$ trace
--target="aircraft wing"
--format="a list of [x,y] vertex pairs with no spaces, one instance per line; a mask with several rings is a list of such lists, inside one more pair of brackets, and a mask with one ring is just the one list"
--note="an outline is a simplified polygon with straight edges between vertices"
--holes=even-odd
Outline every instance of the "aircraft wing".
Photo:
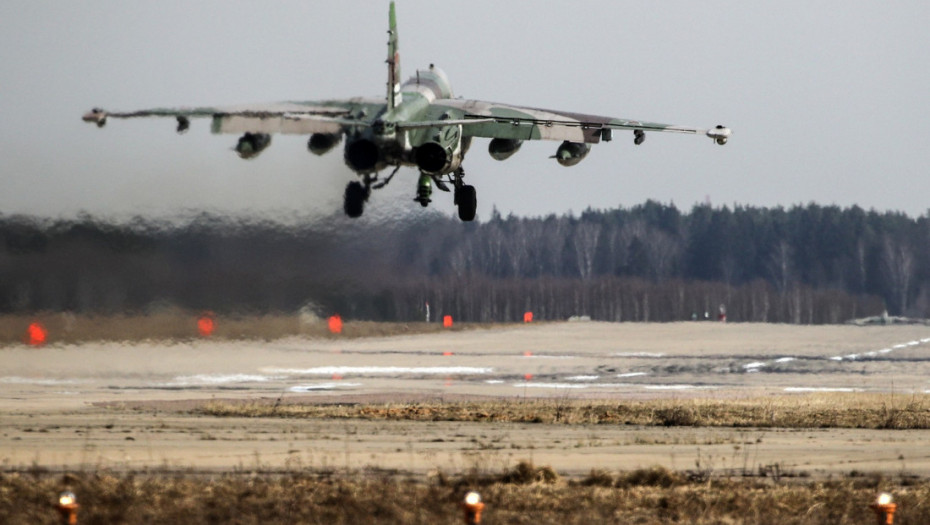
[[436,100],[432,105],[438,109],[449,110],[458,120],[474,120],[475,122],[463,127],[463,134],[471,136],[523,140],[564,140],[581,143],[597,143],[601,140],[611,140],[611,130],[633,130],[638,144],[642,141],[643,133],[649,131],[707,135],[721,145],[725,143],[731,132],[728,128],[721,126],[708,129],[581,114],[568,112],[524,107],[473,100],[456,99]]
[[83,120],[103,127],[109,119],[116,118],[121,119],[151,117],[172,117],[176,119],[178,132],[187,131],[191,119],[202,118],[212,118],[212,133],[272,133],[291,134],[338,133],[348,126],[370,126],[368,116],[376,114],[384,105],[384,101],[358,98],[353,99],[316,102],[289,102],[221,107],[159,108],[139,110],[130,112],[111,112],[96,108],[84,115]]

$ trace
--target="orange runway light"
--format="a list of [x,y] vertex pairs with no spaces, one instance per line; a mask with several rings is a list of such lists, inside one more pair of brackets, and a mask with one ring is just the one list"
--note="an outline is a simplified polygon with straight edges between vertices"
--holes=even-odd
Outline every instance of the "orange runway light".
[[328,323],[329,331],[334,334],[342,334],[343,323],[341,317],[337,314],[332,316],[328,319]]
[[449,328],[453,326],[453,319],[451,315],[445,315],[443,319],[443,325],[445,328]]
[[466,494],[462,507],[464,512],[464,517],[465,523],[470,525],[475,524],[479,524],[481,521],[481,514],[485,507],[485,504],[481,500],[479,493],[473,491]]
[[216,324],[212,314],[207,313],[203,315],[197,320],[197,324],[198,332],[201,337],[207,337],[211,336],[215,329]]
[[876,515],[876,521],[877,525],[893,525],[894,518],[894,514],[896,510],[896,504],[892,502],[892,498],[890,494],[886,493],[882,493],[878,497],[875,503],[871,504],[870,507]]
[[524,313],[524,315],[523,319],[524,323],[531,323],[533,320],[533,313],[534,312],[528,311]]
[[528,373],[524,375],[524,377],[525,381],[529,381],[533,379],[533,374],[529,373]]
[[25,338],[28,344],[34,346],[38,346],[43,345],[46,341],[48,332],[40,322],[33,322],[28,326],[26,336]]
[[452,356],[453,354],[453,352],[449,351],[444,351],[442,355],[445,356]]
[[533,355],[531,351],[524,351],[523,354],[524,357],[531,357]]
[[55,507],[55,508],[59,513],[61,523],[67,525],[77,525],[77,511],[79,506],[76,502],[76,498],[73,492],[64,492],[59,495],[59,500]]

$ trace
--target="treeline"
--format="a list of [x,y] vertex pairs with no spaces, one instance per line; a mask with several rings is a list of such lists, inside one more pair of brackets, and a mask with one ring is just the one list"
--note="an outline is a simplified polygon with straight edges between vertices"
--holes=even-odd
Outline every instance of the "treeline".
[[814,204],[784,208],[694,206],[687,214],[672,206],[651,201],[636,207],[539,218],[503,217],[496,213],[486,222],[464,223],[438,214],[418,213],[389,223],[333,217],[312,222],[230,218],[207,214],[173,222],[139,219],[119,222],[84,216],[69,221],[0,215],[0,312],[70,311],[80,313],[146,312],[167,306],[232,313],[288,312],[308,308],[322,315],[338,312],[346,318],[399,321],[425,320],[427,301],[434,319],[447,313],[464,322],[518,321],[528,309],[539,319],[562,319],[579,314],[611,321],[667,321],[717,317],[723,306],[730,321],[833,323],[882,313],[926,317],[930,307],[930,218]]

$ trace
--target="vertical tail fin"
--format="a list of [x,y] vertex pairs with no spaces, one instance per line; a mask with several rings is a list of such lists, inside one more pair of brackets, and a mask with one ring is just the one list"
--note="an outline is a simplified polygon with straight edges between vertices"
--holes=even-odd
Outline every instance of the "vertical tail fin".
[[387,107],[388,111],[392,110],[395,106],[401,104],[400,81],[400,62],[398,48],[398,40],[396,23],[395,8],[393,0],[390,4],[389,19],[389,25],[388,56],[387,60],[388,68],[387,97]]

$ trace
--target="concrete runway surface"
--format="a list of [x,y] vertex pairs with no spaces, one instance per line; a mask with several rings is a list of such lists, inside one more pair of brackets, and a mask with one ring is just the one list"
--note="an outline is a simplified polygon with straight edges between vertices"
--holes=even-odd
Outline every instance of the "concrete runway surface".
[[[289,338],[270,341],[201,340],[190,342],[101,343],[35,348],[16,346],[0,348],[0,460],[6,469],[38,465],[56,469],[95,468],[135,469],[168,467],[226,471],[257,468],[396,469],[422,474],[438,469],[453,471],[475,467],[499,470],[525,458],[568,474],[586,474],[591,468],[628,469],[658,465],[679,470],[702,467],[722,471],[778,464],[783,470],[819,475],[874,471],[930,474],[929,431],[775,430],[543,425],[492,423],[435,423],[221,418],[200,417],[157,407],[186,400],[274,397],[337,400],[342,396],[388,401],[411,397],[434,399],[487,396],[520,402],[525,398],[579,399],[708,398],[815,392],[881,392],[890,395],[925,396],[930,390],[930,326],[802,326],[716,323],[628,324],[582,322],[541,324],[386,338],[348,339]],[[115,410],[120,403],[147,402],[148,410]]]

